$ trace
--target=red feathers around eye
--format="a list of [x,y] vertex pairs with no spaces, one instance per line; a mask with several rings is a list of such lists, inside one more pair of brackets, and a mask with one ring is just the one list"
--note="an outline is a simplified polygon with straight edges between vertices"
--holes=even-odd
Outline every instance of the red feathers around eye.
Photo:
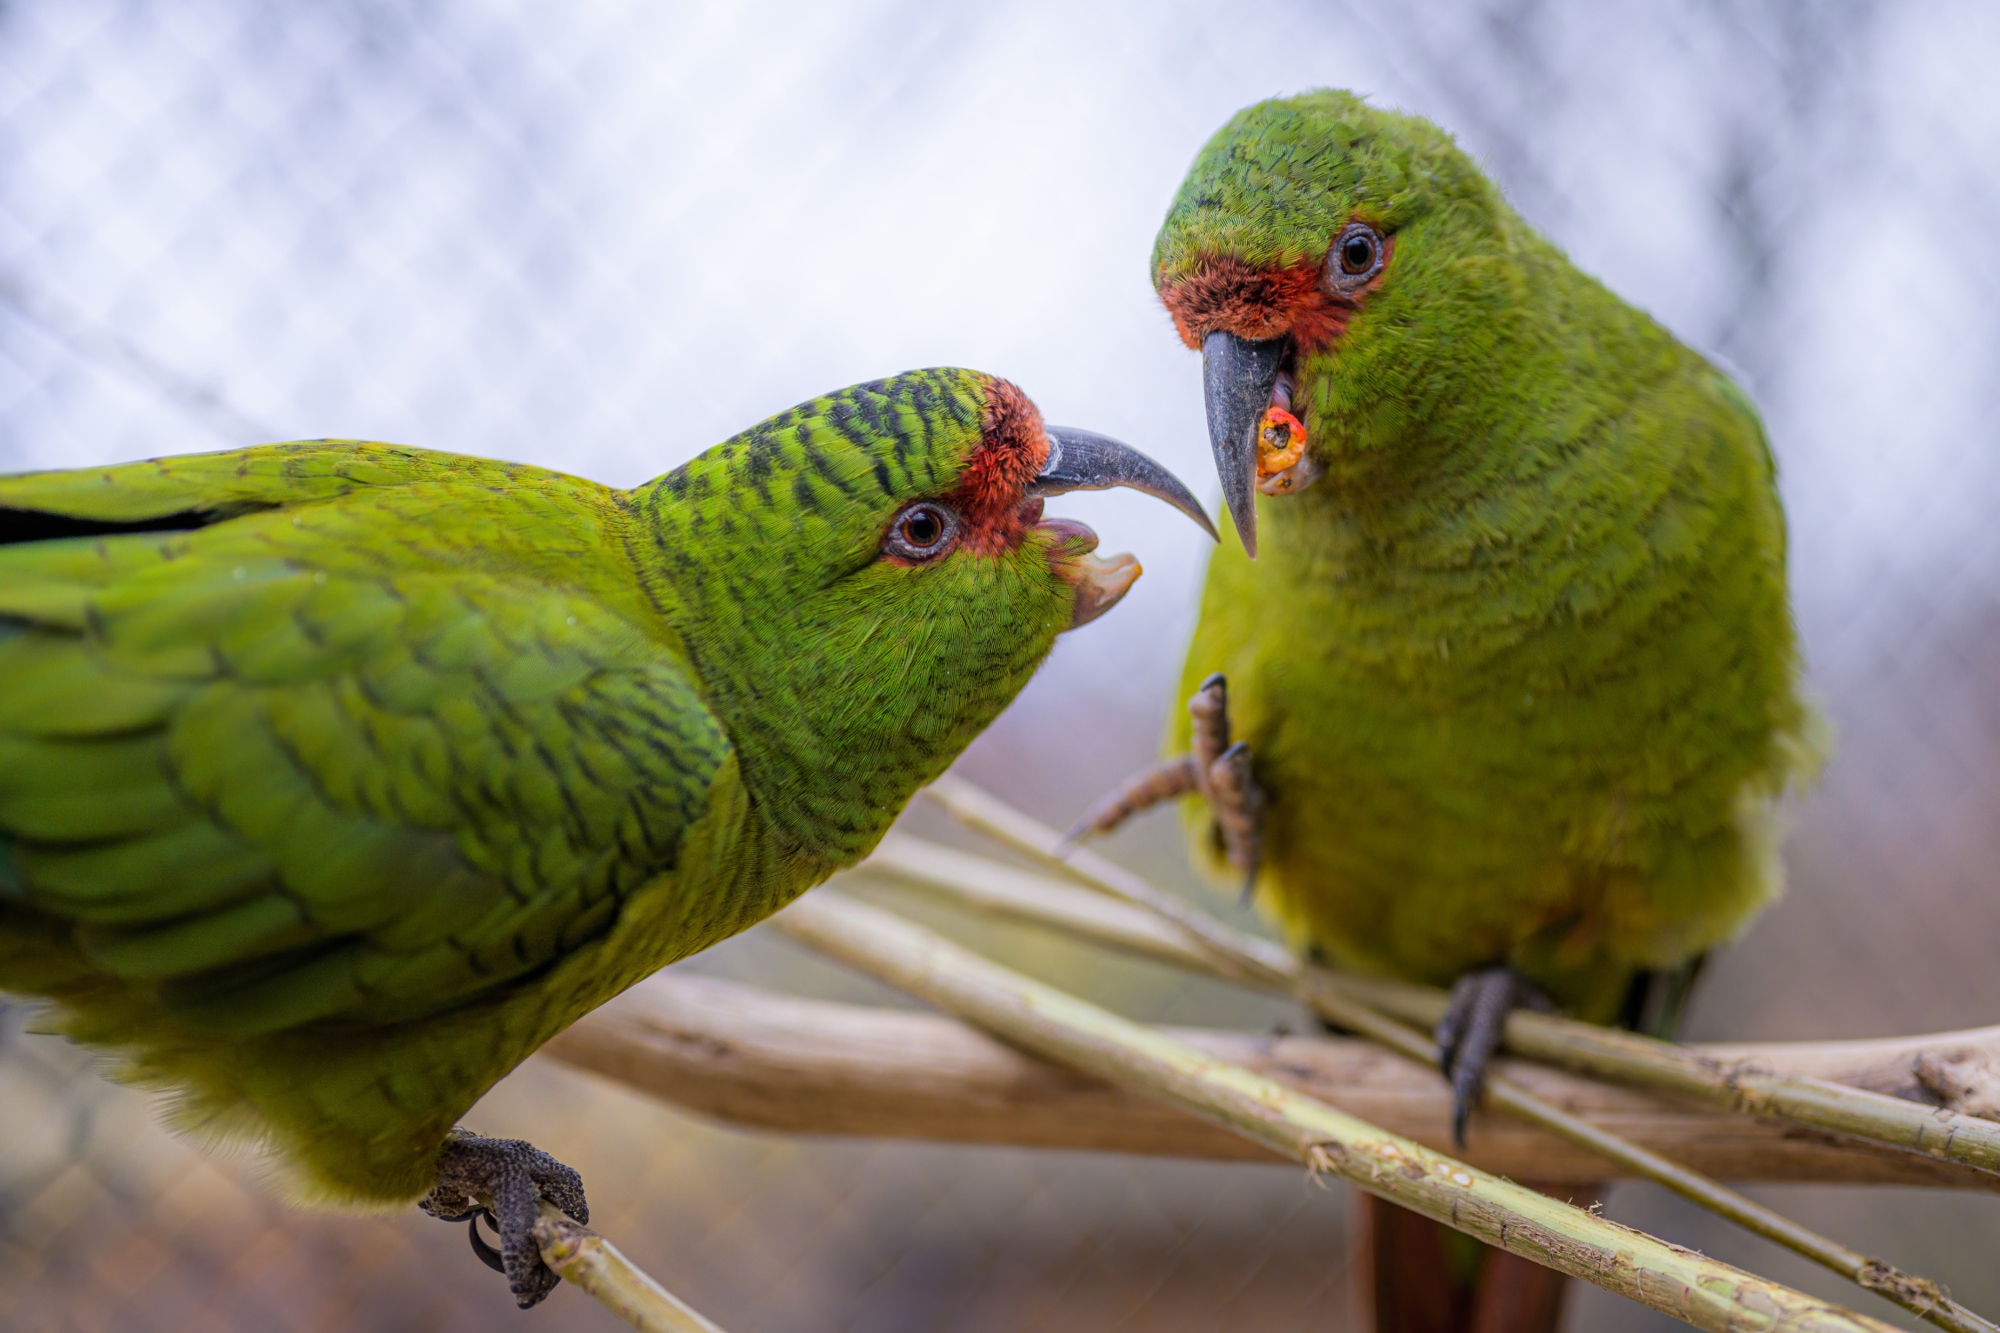
[[1353,300],[1328,293],[1322,284],[1324,261],[1315,259],[1280,268],[1257,269],[1240,260],[1226,257],[1207,260],[1193,273],[1163,290],[1162,298],[1184,343],[1197,351],[1205,334],[1222,329],[1256,342],[1289,333],[1301,353],[1317,352],[1337,340],[1357,308]]
[[983,440],[969,458],[959,484],[944,500],[962,517],[966,526],[959,545],[988,554],[1016,543],[1029,520],[1023,510],[1026,488],[1047,463],[1050,448],[1039,411],[1023,391],[1007,380],[992,379],[987,382],[987,405],[982,427]]

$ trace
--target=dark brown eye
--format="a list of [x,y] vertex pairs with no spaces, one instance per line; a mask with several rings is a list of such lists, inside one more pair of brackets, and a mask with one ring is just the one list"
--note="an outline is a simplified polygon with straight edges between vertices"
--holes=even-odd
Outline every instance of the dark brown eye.
[[1375,229],[1364,223],[1350,223],[1342,232],[1334,244],[1328,266],[1328,283],[1338,291],[1352,291],[1370,281],[1381,268],[1384,250],[1384,241]]
[[936,558],[950,550],[958,532],[958,519],[951,510],[935,502],[923,501],[906,506],[893,520],[884,541],[884,548],[887,553],[912,561],[924,561]]

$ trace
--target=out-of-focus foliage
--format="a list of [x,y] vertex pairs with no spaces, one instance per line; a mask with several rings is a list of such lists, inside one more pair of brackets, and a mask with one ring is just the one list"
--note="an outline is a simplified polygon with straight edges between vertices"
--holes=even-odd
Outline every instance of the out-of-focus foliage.
[[[1167,201],[1199,144],[1241,104],[1319,84],[1345,85],[1444,122],[1579,264],[1740,370],[1767,413],[1790,513],[1795,585],[1813,685],[1840,733],[1838,756],[1796,820],[1791,894],[1713,967],[1693,1016],[1696,1036],[1817,1037],[1947,1028],[2000,1018],[2000,892],[2000,532],[1993,365],[2000,362],[1999,18],[1979,4],[1684,0],[1648,7],[1565,0],[1445,0],[1420,6],[991,3],[731,6],[11,0],[0,24],[0,469],[74,465],[301,435],[361,435],[526,460],[629,485],[808,393],[919,364],[970,364],[1018,379],[1056,419],[1117,433],[1191,478],[1209,474],[1196,368],[1147,290],[1146,254]],[[475,1128],[531,1137],[584,1170],[601,1225],[641,1262],[736,1330],[1346,1328],[1342,1201],[1285,1170],[883,1144],[784,1142],[718,1130],[533,1062],[482,1106]],[[428,1218],[303,1218],[258,1194],[252,1169],[167,1139],[138,1095],[112,1088],[12,1017],[0,1073],[0,1306],[19,1329],[476,1328],[509,1314],[501,1285]],[[1071,639],[964,767],[1038,813],[1060,821],[1152,752],[1180,659],[1202,546],[1177,515],[1119,494],[1060,500],[1149,570],[1116,613]],[[1975,1309],[2000,1310],[1991,1199],[1803,1188],[1759,1192],[1828,1232],[1947,1281]],[[1008,932],[995,947],[1137,1014],[1256,1025],[1274,1012],[1217,990]],[[1844,1300],[1848,1291],[1643,1187],[1614,1192],[1611,1215]],[[774,985],[873,995],[779,945],[750,938],[693,964]],[[1121,837],[1119,855],[1185,886],[1178,835],[1161,818]],[[1584,1292],[1572,1327],[1667,1328],[1634,1308]],[[549,1309],[567,1327],[613,1326],[572,1291]]]

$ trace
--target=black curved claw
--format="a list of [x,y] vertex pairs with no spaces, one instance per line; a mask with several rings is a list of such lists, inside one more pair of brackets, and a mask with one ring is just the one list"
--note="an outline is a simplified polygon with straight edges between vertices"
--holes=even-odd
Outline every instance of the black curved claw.
[[1489,1066],[1503,1039],[1507,1017],[1514,1009],[1523,1007],[1546,1011],[1554,1007],[1538,990],[1507,967],[1498,967],[1462,975],[1453,987],[1447,1012],[1434,1031],[1441,1071],[1452,1086],[1454,1097],[1452,1129],[1454,1145],[1463,1148],[1470,1111],[1482,1101]]
[[491,1224],[491,1215],[483,1209],[472,1213],[467,1219],[469,1240],[475,1256],[490,1269],[504,1275],[506,1271],[501,1252],[486,1242],[479,1234],[479,1221],[483,1216]]

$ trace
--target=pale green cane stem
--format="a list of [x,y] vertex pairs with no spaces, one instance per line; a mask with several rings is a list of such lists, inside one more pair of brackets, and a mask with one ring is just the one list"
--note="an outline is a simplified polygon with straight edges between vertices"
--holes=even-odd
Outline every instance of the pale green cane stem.
[[[1506,1048],[1514,1054],[1615,1081],[1696,1097],[1742,1112],[1850,1136],[2000,1174],[2000,1123],[1821,1079],[1719,1060],[1670,1043],[1554,1016],[1516,1010],[1505,1029]],[[1442,1015],[1448,998],[1433,988],[1302,967],[1275,944],[1236,932],[1088,850],[1065,851],[1060,835],[970,784],[949,776],[925,791],[961,821],[1033,856],[1076,882],[1162,916],[1183,931],[1183,942],[1222,962],[1227,974],[1240,980],[1298,979],[1307,971],[1324,983],[1404,1020],[1431,1027]],[[1134,936],[1119,943],[1150,951]]]
[[723,1333],[722,1329],[673,1295],[632,1262],[602,1236],[577,1223],[544,1200],[541,1215],[532,1230],[544,1262],[560,1276],[580,1288],[639,1333]]
[[[1488,1081],[1488,1103],[1598,1154],[1636,1176],[1651,1179],[1749,1230],[1788,1247],[1922,1317],[1959,1333],[1991,1333],[1995,1326],[1956,1303],[1930,1281],[1894,1269],[1809,1230],[1704,1175],[1565,1112],[1498,1075]],[[981,857],[903,835],[888,839],[861,869],[942,891],[964,904],[1058,927],[1148,957],[1227,979],[1205,950],[1195,948],[1174,926],[1128,906]],[[1328,985],[1332,974],[1291,964],[1298,979],[1290,986],[1267,988],[1300,997],[1335,1023],[1388,1046],[1427,1067],[1435,1067],[1436,1048],[1429,1038]],[[1227,926],[1213,922],[1211,939],[1226,939]],[[1254,947],[1265,942],[1243,937]]]
[[1725,1333],[1887,1332],[1888,1325],[1625,1227],[1423,1148],[1257,1075],[1000,966],[890,913],[821,888],[771,919],[790,936],[1037,1054],[1171,1103],[1307,1165],[1513,1253],[1616,1292],[1699,1328]]
[[[1242,934],[1090,853],[1067,850],[1058,834],[968,783],[949,778],[936,798],[960,819],[1073,874],[1084,875],[1092,886],[1160,915],[1185,936],[1189,961],[1217,974],[1297,996],[1333,1022],[1378,1041],[1426,1065],[1435,1065],[1436,1051],[1430,1040],[1345,993],[1331,972],[1302,965],[1267,942]],[[1933,1323],[1960,1333],[2000,1333],[1999,1328],[1954,1302],[1932,1281],[1907,1274],[1811,1231],[1703,1175],[1568,1114],[1497,1075],[1488,1081],[1488,1103],[1586,1148],[1830,1269]]]

